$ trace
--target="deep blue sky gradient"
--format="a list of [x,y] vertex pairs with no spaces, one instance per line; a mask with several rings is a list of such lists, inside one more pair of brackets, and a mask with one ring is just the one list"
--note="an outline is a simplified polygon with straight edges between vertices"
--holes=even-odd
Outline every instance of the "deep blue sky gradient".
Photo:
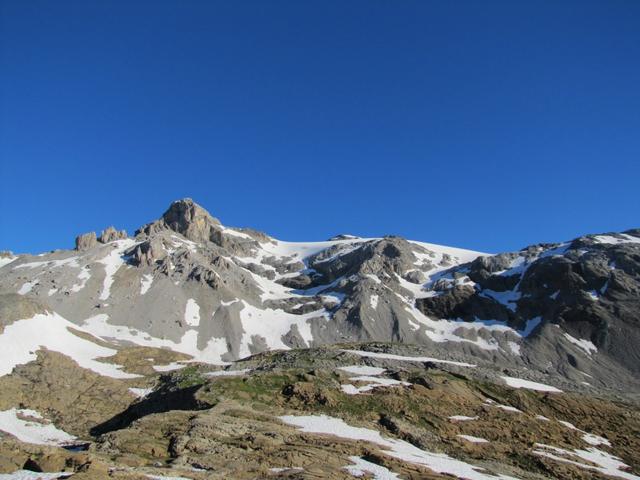
[[189,195],[230,226],[252,226],[284,240],[320,240],[342,231],[367,236],[389,234],[492,252],[518,249],[530,243],[562,240],[587,233],[640,227],[640,2],[635,0],[571,1],[293,1],[76,1],[0,0],[0,249],[35,252],[72,246],[75,234],[113,225],[131,230],[160,216],[172,200]]

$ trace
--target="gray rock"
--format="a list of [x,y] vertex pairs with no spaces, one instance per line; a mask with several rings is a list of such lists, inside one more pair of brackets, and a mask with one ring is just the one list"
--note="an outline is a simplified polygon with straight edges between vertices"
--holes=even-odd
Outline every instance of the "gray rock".
[[117,231],[113,226],[109,226],[104,230],[101,233],[100,237],[98,237],[98,241],[105,244],[116,240],[120,240],[128,238],[128,234],[125,230]]
[[48,310],[46,306],[34,298],[26,296],[10,293],[0,294],[0,335],[5,327],[19,320],[31,318],[37,314],[45,313]]
[[136,235],[143,231],[147,236],[166,229],[172,230],[195,242],[202,242],[211,241],[212,231],[220,224],[219,220],[213,217],[203,208],[194,202],[189,197],[172,203],[169,208],[158,221],[152,223],[145,226],[140,230],[136,232]]
[[96,235],[95,232],[89,232],[80,235],[76,237],[75,242],[75,246],[76,250],[81,251],[89,250],[94,247],[97,243]]

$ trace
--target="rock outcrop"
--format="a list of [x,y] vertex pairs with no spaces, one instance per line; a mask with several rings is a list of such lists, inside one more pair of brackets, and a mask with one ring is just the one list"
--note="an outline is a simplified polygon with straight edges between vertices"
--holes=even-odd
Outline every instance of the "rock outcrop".
[[104,230],[102,231],[98,241],[105,244],[116,240],[120,240],[128,238],[128,233],[124,230],[117,231],[113,226],[109,226]]
[[96,233],[94,232],[89,232],[80,235],[76,237],[75,242],[75,249],[79,251],[85,251],[90,249],[96,246],[97,242]]

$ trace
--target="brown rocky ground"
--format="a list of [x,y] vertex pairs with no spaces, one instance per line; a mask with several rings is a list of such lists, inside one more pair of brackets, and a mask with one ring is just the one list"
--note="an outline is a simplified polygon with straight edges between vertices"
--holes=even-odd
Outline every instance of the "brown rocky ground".
[[[343,468],[354,455],[386,467],[406,479],[448,478],[423,467],[396,460],[371,443],[300,431],[279,421],[281,415],[326,415],[340,418],[350,425],[377,430],[388,438],[399,438],[430,452],[440,452],[493,472],[524,479],[598,479],[613,478],[598,472],[533,454],[537,442],[569,450],[589,448],[583,439],[584,431],[603,437],[612,444],[595,447],[619,457],[637,476],[640,472],[640,410],[636,404],[583,393],[546,393],[511,388],[474,377],[471,369],[462,374],[458,368],[436,368],[432,365],[366,359],[331,349],[262,354],[230,368],[254,368],[249,375],[207,377],[211,367],[193,364],[170,374],[157,374],[144,359],[165,355],[145,349],[122,349],[113,360],[146,377],[124,381],[105,378],[81,369],[63,355],[40,351],[37,361],[17,368],[12,375],[0,378],[0,410],[16,407],[34,409],[51,419],[56,426],[91,443],[87,451],[71,452],[62,448],[25,444],[6,436],[0,440],[0,472],[11,472],[21,468],[76,472],[72,479],[143,478],[147,474],[203,479],[289,478],[294,479],[353,478]],[[380,387],[358,395],[346,395],[340,388],[351,376],[335,367],[355,364],[379,365],[387,368],[386,377],[408,382],[409,386]],[[154,393],[137,400],[127,387],[156,385]],[[486,439],[488,443],[472,443],[457,435],[467,435]],[[302,470],[273,471],[269,469],[299,466]],[[465,421],[451,420],[457,414],[477,419]],[[569,428],[557,420],[570,422],[583,432]],[[506,411],[498,405],[516,407],[520,412]],[[169,356],[163,362],[183,359]]]

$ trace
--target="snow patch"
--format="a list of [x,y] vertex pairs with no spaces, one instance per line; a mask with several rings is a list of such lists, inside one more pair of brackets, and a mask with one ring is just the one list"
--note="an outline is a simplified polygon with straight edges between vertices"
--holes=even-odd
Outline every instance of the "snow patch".
[[200,320],[200,308],[194,299],[188,299],[187,302],[185,312],[185,322],[190,326],[195,327],[199,326]]
[[165,365],[155,365],[154,364],[153,369],[159,372],[166,372],[178,370],[186,367],[187,365],[183,363],[172,362],[172,363]]
[[287,350],[291,348],[285,344],[282,339],[295,326],[306,346],[310,346],[313,339],[309,319],[325,316],[324,310],[315,311],[302,315],[291,314],[279,309],[260,309],[243,300],[239,300],[243,306],[240,316],[243,332],[240,344],[239,357],[247,357],[252,353],[249,347],[253,342],[253,337],[257,336],[263,339],[270,350]]
[[617,234],[616,236],[610,235],[597,235],[592,237],[595,243],[600,244],[613,244],[636,243],[640,243],[640,238],[631,235],[625,234]]
[[77,277],[81,281],[78,283],[73,285],[70,289],[72,292],[76,293],[83,289],[86,285],[87,281],[90,279],[91,275],[89,268],[86,266],[81,269],[81,270]]
[[348,458],[353,464],[343,467],[349,474],[355,477],[362,477],[367,474],[371,474],[374,480],[399,480],[400,477],[385,467],[368,461],[358,456],[352,456]]
[[583,434],[582,439],[587,443],[594,446],[602,445],[611,446],[611,443],[605,438],[585,431],[578,428],[571,423],[566,421],[558,420],[559,423],[571,430],[574,430]]
[[457,437],[461,438],[468,441],[472,443],[489,443],[489,441],[483,438],[473,436],[469,435],[458,434]]
[[72,472],[37,472],[25,470],[20,470],[15,472],[6,474],[0,474],[0,480],[51,480],[63,478],[68,478],[75,474]]
[[29,293],[38,282],[37,280],[32,280],[34,281],[29,281],[25,282],[17,292],[17,293],[21,295],[25,295]]
[[374,311],[377,307],[379,298],[378,295],[371,295],[370,300],[370,305]]
[[75,437],[55,427],[52,423],[48,423],[39,413],[32,410],[20,409],[13,408],[5,411],[0,411],[0,430],[15,436],[18,440],[28,443],[44,445],[65,445],[76,441]]
[[[570,464],[581,468],[598,472],[607,475],[628,480],[640,480],[640,477],[623,470],[630,468],[617,457],[605,452],[592,447],[585,449],[574,449],[572,451],[549,445],[536,443],[537,450],[533,450],[534,455],[542,456],[556,461]],[[592,463],[593,465],[582,463],[578,460],[583,460]]]
[[386,371],[386,370],[382,368],[363,365],[354,365],[350,366],[339,367],[338,369],[350,373],[358,375],[372,375],[370,376],[380,375]]
[[58,268],[66,265],[77,266],[77,261],[78,257],[76,256],[64,259],[34,262],[31,262],[18,265],[12,269],[15,270],[25,268],[29,268],[31,269],[45,266],[50,269]]
[[587,355],[591,355],[593,353],[597,352],[597,348],[591,341],[584,339],[577,339],[569,334],[564,332],[564,337],[571,343],[575,345],[584,351]]
[[110,290],[114,280],[114,276],[121,266],[125,265],[125,261],[122,256],[124,251],[135,245],[135,241],[130,239],[123,240],[118,240],[110,243],[115,245],[115,248],[106,256],[97,262],[104,265],[105,273],[105,278],[103,284],[103,290],[99,297],[102,300],[107,300],[110,295]]
[[147,292],[150,288],[153,282],[153,275],[151,274],[145,274],[141,279],[141,286],[140,295],[143,295],[147,293]]
[[407,442],[402,440],[383,437],[378,431],[370,429],[350,426],[341,419],[322,415],[310,416],[285,416],[279,417],[283,422],[300,428],[302,432],[333,435],[342,438],[371,442],[382,447],[384,453],[394,458],[431,469],[436,473],[447,474],[471,480],[513,480],[513,477],[502,475],[495,476],[488,473],[483,469],[440,453],[434,453],[422,450]]
[[247,374],[251,372],[251,369],[241,369],[239,370],[222,370],[210,372],[206,373],[205,376],[214,377],[237,376],[239,376]]
[[108,314],[99,314],[84,321],[83,328],[94,336],[119,342],[155,348],[165,348],[192,356],[194,361],[218,365],[227,365],[228,363],[221,360],[221,356],[228,352],[226,339],[213,337],[209,340],[204,349],[200,350],[197,346],[198,332],[192,329],[185,332],[179,342],[153,337],[147,333],[127,326],[113,325],[108,323]]
[[411,384],[406,382],[374,376],[368,376],[364,375],[350,378],[350,381],[359,382],[369,382],[368,384],[359,387],[349,384],[341,385],[341,388],[344,393],[351,395],[358,394],[373,390],[374,388],[396,386],[410,386]]
[[0,268],[1,268],[11,263],[19,257],[15,256],[9,256],[7,257],[0,257]]
[[562,393],[562,390],[555,387],[531,381],[520,379],[515,377],[501,376],[507,385],[514,388],[522,388],[532,390],[547,392]]
[[477,365],[461,362],[442,360],[431,357],[414,357],[397,355],[393,354],[355,350],[342,350],[343,352],[355,354],[362,357],[375,358],[400,361],[423,362],[428,362],[448,364],[466,367],[475,367]]
[[135,378],[140,376],[121,371],[121,366],[100,362],[96,359],[112,356],[116,354],[116,350],[103,347],[72,333],[71,329],[86,333],[90,332],[68,321],[55,312],[53,313],[38,314],[31,318],[17,321],[5,327],[3,332],[0,336],[0,376],[9,374],[15,366],[28,363],[37,358],[35,352],[43,348],[61,353],[77,362],[79,366],[93,371],[101,375],[116,378]]
[[152,393],[154,389],[152,388],[136,388],[132,387],[128,390],[139,398],[143,398]]

